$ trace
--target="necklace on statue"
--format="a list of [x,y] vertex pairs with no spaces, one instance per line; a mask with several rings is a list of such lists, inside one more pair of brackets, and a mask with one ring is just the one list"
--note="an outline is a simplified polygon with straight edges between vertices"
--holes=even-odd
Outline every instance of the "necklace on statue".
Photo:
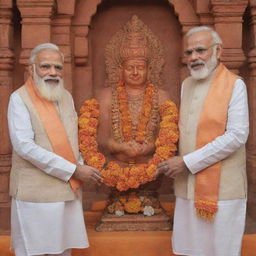
[[128,103],[128,106],[131,117],[132,126],[133,134],[136,132],[137,127],[141,113],[141,111],[143,106],[145,91],[144,89],[138,94],[130,94],[129,95],[128,90],[126,90]]
[[114,137],[118,142],[126,142],[134,140],[139,143],[145,143],[148,132],[147,128],[150,120],[154,118],[153,114],[158,110],[158,105],[154,99],[158,97],[158,93],[157,88],[150,84],[149,83],[142,93],[138,94],[135,96],[127,93],[124,83],[120,81],[117,87],[114,91],[113,96],[114,99],[112,105],[112,129]]

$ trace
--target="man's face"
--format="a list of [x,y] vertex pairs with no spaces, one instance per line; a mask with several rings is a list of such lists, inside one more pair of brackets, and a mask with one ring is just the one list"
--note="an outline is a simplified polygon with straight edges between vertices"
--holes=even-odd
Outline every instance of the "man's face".
[[57,51],[53,50],[43,50],[38,52],[35,59],[35,64],[32,65],[33,78],[38,89],[41,95],[46,99],[50,101],[61,101],[64,90],[62,75],[63,77],[63,62],[61,54]]
[[125,61],[122,66],[122,71],[123,79],[126,85],[131,86],[141,86],[145,84],[147,80],[148,68],[147,62],[145,60],[137,59],[132,59]]
[[50,50],[46,49],[48,50],[43,50],[37,53],[36,57],[35,66],[35,71],[39,77],[41,77],[46,82],[52,85],[58,85],[59,82],[63,75],[63,62],[62,57],[59,52],[52,50]]
[[[212,35],[210,31],[202,31],[195,33],[190,36],[186,38],[184,46],[184,54],[186,58],[187,62],[188,69],[189,69],[192,76],[196,79],[203,79],[207,77],[216,67],[221,53],[219,45],[213,43]],[[213,50],[215,46],[216,50]]]

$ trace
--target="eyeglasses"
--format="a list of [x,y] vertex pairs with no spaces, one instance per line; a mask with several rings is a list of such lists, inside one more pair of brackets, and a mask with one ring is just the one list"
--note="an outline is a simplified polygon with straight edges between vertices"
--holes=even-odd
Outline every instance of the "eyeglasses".
[[206,53],[206,51],[209,51],[207,50],[216,45],[218,45],[216,43],[212,45],[211,45],[208,47],[197,47],[184,51],[184,56],[188,57],[192,55],[194,51],[197,55],[202,55]]

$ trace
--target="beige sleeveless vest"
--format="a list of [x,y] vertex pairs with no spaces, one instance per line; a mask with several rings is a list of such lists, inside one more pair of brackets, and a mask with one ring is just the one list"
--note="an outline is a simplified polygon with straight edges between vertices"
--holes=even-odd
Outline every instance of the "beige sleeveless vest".
[[[13,148],[11,175],[10,176],[10,195],[16,199],[31,202],[53,202],[73,200],[75,196],[70,186],[70,184],[47,174],[43,171],[36,167],[28,161],[20,157]],[[68,135],[76,160],[79,156],[78,145],[77,116],[73,108],[73,104],[71,95],[66,90],[66,94],[61,103],[58,104],[57,109]],[[52,152],[52,148],[38,115],[35,110],[24,86],[23,86],[17,90],[17,91],[29,112],[32,125],[35,135],[35,143],[45,149]]]
[[[203,103],[209,89],[213,76],[205,81],[197,81],[190,77],[185,80],[183,84],[182,100],[180,108],[180,116],[179,127],[180,131],[179,150],[179,154],[182,156],[194,151],[196,148],[196,132]],[[222,161],[219,194],[219,200],[246,198],[247,189],[246,166],[245,146],[241,146],[237,151],[224,160]],[[194,199],[195,181],[195,176],[189,172],[183,173],[177,176],[174,184],[176,196],[188,199]]]

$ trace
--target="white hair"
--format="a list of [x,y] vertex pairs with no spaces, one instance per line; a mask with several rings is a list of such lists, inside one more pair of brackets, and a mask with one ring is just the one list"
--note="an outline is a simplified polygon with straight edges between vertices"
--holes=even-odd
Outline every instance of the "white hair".
[[195,27],[189,30],[185,35],[187,37],[191,36],[191,35],[196,33],[199,32],[203,31],[207,31],[211,32],[212,37],[214,45],[215,44],[222,44],[222,41],[219,35],[216,31],[209,27],[205,26],[198,26],[196,27]]
[[40,51],[47,50],[51,50],[59,52],[62,58],[62,59],[64,63],[64,56],[62,52],[60,50],[58,46],[52,43],[42,43],[44,44],[40,44],[35,47],[31,52],[30,60],[29,58],[31,64],[34,64],[35,62],[36,56]]

